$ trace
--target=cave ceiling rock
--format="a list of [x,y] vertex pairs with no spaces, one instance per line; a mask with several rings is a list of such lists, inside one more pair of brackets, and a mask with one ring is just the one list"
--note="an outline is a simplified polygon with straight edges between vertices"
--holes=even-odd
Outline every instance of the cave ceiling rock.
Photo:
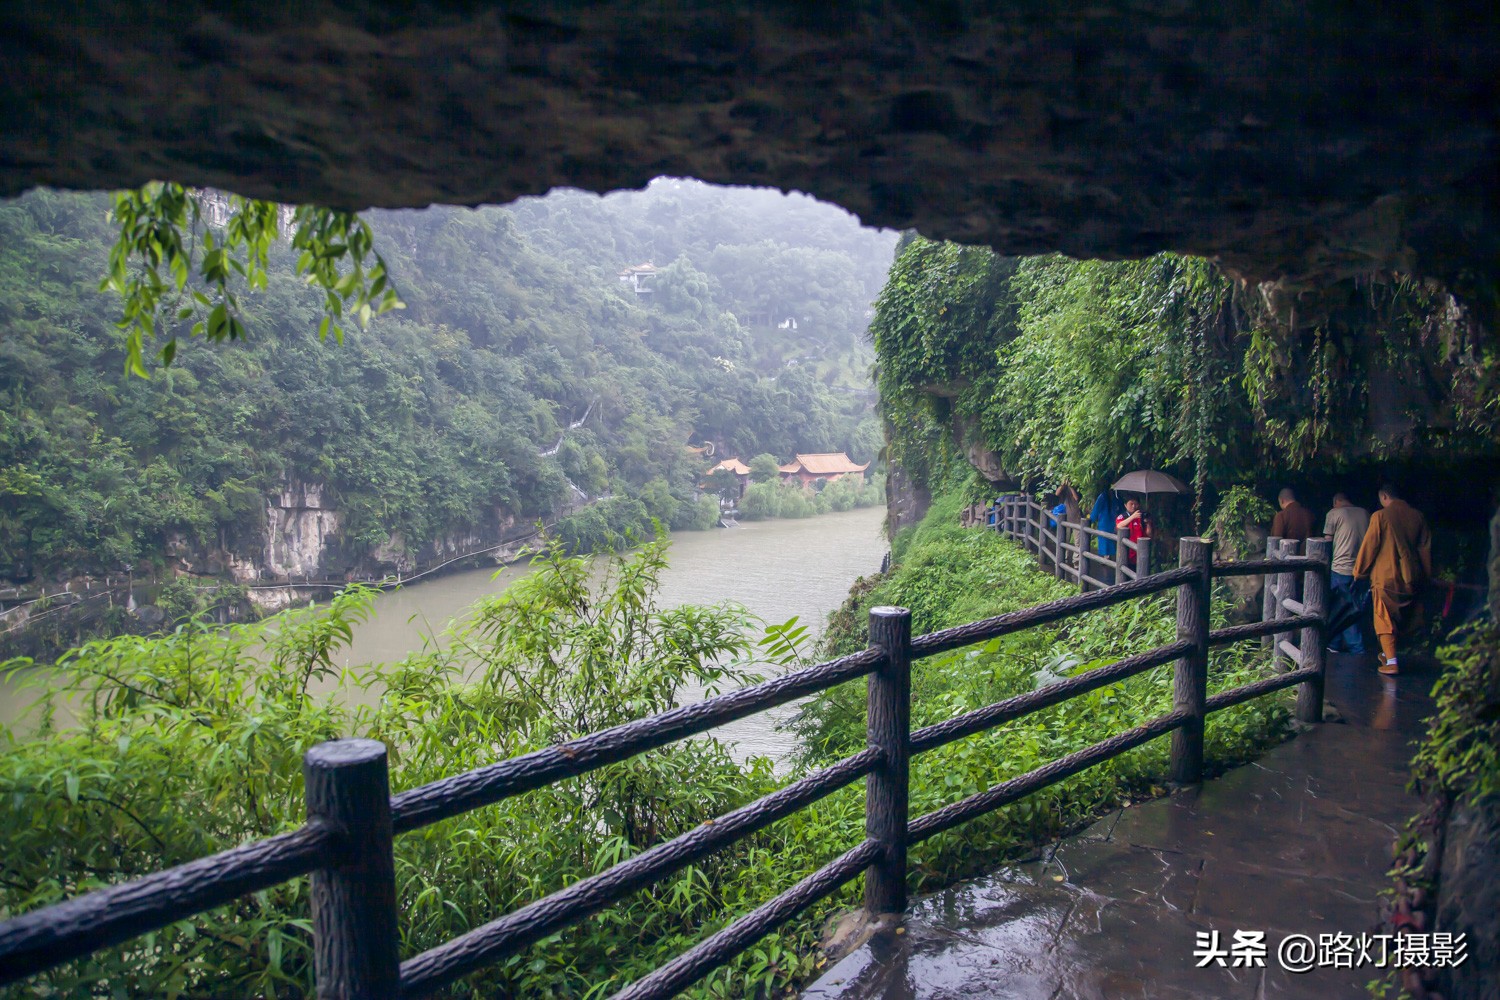
[[1496,124],[1500,6],[1478,2],[1417,5],[1109,0],[1084,6],[1027,0],[999,6],[958,0],[832,3],[510,3],[502,5],[314,0],[293,6],[81,0],[9,6],[0,40],[0,194],[15,194],[36,184],[111,189],[164,178],[276,200],[351,208],[500,203],[562,185],[601,191],[639,187],[658,174],[801,190],[851,209],[866,223],[994,247],[1005,253],[1120,258],[1169,249],[1215,257],[1237,276],[1307,286],[1381,269],[1438,277],[1482,296],[1496,283]]

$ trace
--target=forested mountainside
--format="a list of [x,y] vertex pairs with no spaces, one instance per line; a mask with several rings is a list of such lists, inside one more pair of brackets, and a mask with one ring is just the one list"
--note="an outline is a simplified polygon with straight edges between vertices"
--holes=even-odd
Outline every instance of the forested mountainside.
[[[603,197],[568,191],[499,207],[370,213],[375,242],[407,307],[336,343],[316,339],[320,299],[294,276],[289,246],[274,246],[268,288],[242,299],[249,312],[249,342],[215,345],[184,341],[174,363],[145,379],[124,374],[118,299],[97,290],[114,237],[107,196],[36,191],[0,206],[0,573],[16,579],[184,564],[201,571],[261,572],[270,558],[269,533],[293,531],[304,549],[293,570],[327,573],[399,563],[462,539],[494,539],[587,497],[614,496],[620,524],[702,522],[692,494],[708,463],[685,446],[713,442],[722,455],[847,450],[858,462],[874,459],[882,441],[869,382],[870,348],[861,337],[897,236],[861,229],[852,215],[805,197],[662,179],[645,190]],[[657,269],[642,293],[618,273],[647,262]],[[279,509],[314,512],[310,520],[272,525]]]

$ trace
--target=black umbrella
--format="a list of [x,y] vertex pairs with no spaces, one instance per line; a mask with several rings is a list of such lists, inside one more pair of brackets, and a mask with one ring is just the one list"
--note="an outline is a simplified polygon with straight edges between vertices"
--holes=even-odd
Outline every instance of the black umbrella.
[[1191,492],[1190,488],[1180,480],[1168,473],[1151,470],[1138,470],[1126,474],[1113,484],[1112,490],[1144,494],[1163,493],[1187,494]]

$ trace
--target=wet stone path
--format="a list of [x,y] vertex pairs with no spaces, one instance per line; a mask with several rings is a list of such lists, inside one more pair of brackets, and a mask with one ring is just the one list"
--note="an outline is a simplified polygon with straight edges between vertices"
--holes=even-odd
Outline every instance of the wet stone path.
[[[1163,799],[1124,808],[1022,862],[914,901],[901,927],[883,928],[804,992],[804,1000],[952,1000],[967,998],[1042,1000],[1141,998],[1361,998],[1371,969],[1317,969],[1301,975],[1281,970],[1275,948],[1288,934],[1371,933],[1378,931],[1378,894],[1386,885],[1394,837],[1418,805],[1405,791],[1412,741],[1421,735],[1436,670],[1408,659],[1401,678],[1380,678],[1370,658],[1330,656],[1327,698],[1342,719],[1310,728],[1253,763]],[[1265,968],[1196,967],[1197,933],[1218,931],[1226,949],[1237,931],[1264,931],[1269,950]]]

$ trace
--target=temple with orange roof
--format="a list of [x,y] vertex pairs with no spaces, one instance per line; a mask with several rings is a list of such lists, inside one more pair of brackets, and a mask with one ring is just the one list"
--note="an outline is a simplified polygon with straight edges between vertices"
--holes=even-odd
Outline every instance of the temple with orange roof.
[[750,468],[736,458],[727,458],[710,468],[706,475],[710,476],[721,470],[730,472],[736,476],[740,485],[739,494],[742,498],[750,482]]
[[796,481],[805,486],[817,482],[833,482],[847,475],[857,475],[862,480],[869,463],[854,464],[845,452],[833,453],[797,454],[792,462],[779,467],[782,481]]

